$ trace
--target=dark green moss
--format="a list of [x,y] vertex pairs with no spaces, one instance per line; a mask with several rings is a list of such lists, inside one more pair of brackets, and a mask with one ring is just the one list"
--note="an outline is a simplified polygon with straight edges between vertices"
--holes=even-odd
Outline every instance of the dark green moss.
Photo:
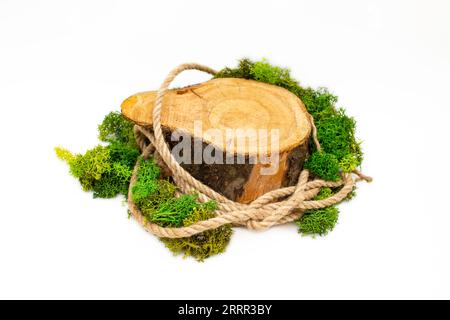
[[[321,209],[307,210],[305,213],[296,223],[299,228],[299,233],[306,235],[311,235],[313,236],[318,235],[322,236],[333,230],[336,224],[337,224],[339,212],[337,206],[331,206],[326,208]],[[321,189],[317,196],[313,199],[317,200],[321,200],[332,196],[334,192],[331,188],[326,187]]]
[[119,163],[129,168],[133,168],[140,154],[139,150],[127,144],[122,143],[118,141],[112,141],[108,146],[109,151],[111,160],[114,163]]
[[307,160],[304,165],[305,168],[310,170],[314,175],[326,180],[336,181],[340,179],[339,171],[340,172],[339,162],[336,157],[332,154],[321,151],[319,152],[314,152]]
[[159,208],[154,214],[149,217],[151,221],[165,227],[179,227],[183,226],[183,222],[196,210],[200,210],[205,209],[208,211],[213,211],[215,208],[215,202],[199,203],[198,200],[198,196],[195,194],[184,194],[177,198],[172,198],[165,202],[160,204]]
[[299,232],[305,235],[318,235],[322,236],[333,230],[338,220],[338,216],[339,210],[334,206],[325,208],[312,210],[307,212],[301,219],[296,222],[299,228]]

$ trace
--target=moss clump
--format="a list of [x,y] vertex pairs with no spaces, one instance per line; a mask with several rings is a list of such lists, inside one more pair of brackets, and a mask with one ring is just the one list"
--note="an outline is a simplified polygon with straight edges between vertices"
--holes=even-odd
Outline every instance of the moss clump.
[[[189,237],[176,239],[166,238],[161,238],[161,240],[166,246],[170,250],[176,255],[180,254],[184,254],[184,257],[192,256],[199,261],[202,261],[207,258],[224,252],[231,238],[232,230],[230,226],[226,225],[213,230],[209,230],[205,232]],[[183,226],[188,226],[199,221],[206,220],[214,217],[215,215],[209,210],[211,209],[204,206],[199,208],[195,208],[191,214],[183,220]]]
[[103,122],[99,126],[99,136],[101,140],[107,142],[106,146],[99,145],[89,150],[84,154],[74,154],[67,150],[59,147],[55,148],[58,158],[67,162],[69,166],[71,174],[79,180],[84,191],[93,191],[93,196],[103,198],[111,198],[121,194],[126,196],[130,179],[132,174],[132,169],[139,155],[139,151],[134,143],[134,136],[132,123],[123,118],[120,114],[113,112],[106,116]]
[[301,219],[296,222],[299,228],[299,232],[305,235],[318,235],[322,236],[333,230],[338,220],[338,214],[339,212],[336,206],[327,207],[327,208],[312,210],[306,213]]
[[328,198],[334,194],[333,189],[332,189],[328,187],[322,187],[319,192],[314,198],[314,200],[322,200]]
[[74,155],[67,150],[59,147],[55,148],[56,153],[61,159],[66,161],[69,165],[70,171],[73,176],[79,179],[82,188],[86,191],[92,190],[95,183],[101,179],[102,175],[111,169],[111,165],[108,148],[99,145],[92,149],[87,151],[84,155],[78,154]]
[[340,176],[339,174],[340,170],[339,163],[338,159],[332,154],[320,151],[321,152],[316,152],[311,155],[307,160],[303,166],[308,169],[315,175],[327,180],[335,181],[339,180]]
[[[166,180],[159,179],[160,171],[153,159],[148,160],[141,160],[136,182],[132,189],[132,197],[146,219],[163,227],[181,227],[190,225],[198,221],[208,219],[215,216],[214,211],[217,206],[215,202],[211,201],[204,203],[199,203],[197,194],[184,194],[177,198],[175,196],[176,186],[172,183]],[[198,260],[202,261],[209,256],[223,252],[227,245],[231,236],[231,226],[225,226],[190,237],[177,239],[162,238],[161,240],[170,250],[176,254],[182,253],[186,256],[192,256]]]
[[132,173],[132,169],[124,164],[113,162],[111,169],[107,172],[94,184],[93,188],[94,194],[94,198],[111,198],[117,196],[118,194],[127,195],[129,183]]
[[150,194],[146,197],[141,199],[137,202],[135,202],[140,209],[142,213],[148,221],[152,221],[151,217],[159,210],[159,206],[163,203],[165,203],[171,199],[175,197],[175,192],[177,188],[175,185],[167,180],[160,180],[162,179],[156,181],[157,186],[153,193]]
[[253,79],[259,81],[272,84],[277,85],[281,83],[286,83],[290,78],[290,73],[288,69],[284,69],[279,67],[270,65],[266,60],[256,62],[253,64],[250,72],[253,77]]
[[344,156],[340,159],[339,166],[345,172],[351,172],[357,168],[360,161],[361,160],[356,159],[354,155],[352,154],[348,154]]
[[[319,161],[314,164],[315,174],[324,179],[330,176],[336,179],[336,159],[341,170],[345,172],[350,172],[361,164],[363,157],[359,142],[355,139],[355,132],[356,124],[353,118],[346,115],[344,110],[336,108],[335,105],[338,101],[337,97],[323,88],[315,89],[302,87],[296,80],[291,77],[289,69],[271,65],[266,59],[258,62],[253,62],[248,59],[244,59],[239,62],[238,68],[225,68],[216,74],[215,78],[233,77],[240,78],[251,79],[283,87],[298,96],[304,103],[309,113],[313,116],[317,129],[317,136],[324,152],[330,155],[326,156],[320,155],[316,159],[324,160],[324,156],[332,160],[333,164],[329,164],[324,161]],[[314,148],[312,142],[310,147]]]
[[98,136],[99,140],[106,142],[111,142],[115,141],[136,148],[135,136],[133,130],[134,124],[123,117],[120,112],[111,112],[106,116],[102,122],[98,127]]
[[253,67],[254,63],[251,60],[247,59],[241,59],[237,68],[229,68],[227,67],[221,70],[217,73],[216,72],[215,78],[236,78],[253,79],[253,75],[251,74]]
[[200,210],[205,209],[208,211],[213,211],[217,205],[213,202],[200,203],[197,201],[198,197],[196,194],[184,194],[177,198],[170,198],[165,202],[160,204],[158,210],[151,215],[150,218],[151,221],[165,227],[179,227],[183,226],[183,222],[191,216],[195,210]]
[[127,144],[124,144],[116,141],[112,141],[107,147],[109,151],[111,160],[114,163],[119,163],[129,168],[133,168],[140,154],[138,149]]
[[132,189],[132,193],[133,201],[137,203],[141,202],[149,196],[155,193],[157,190],[158,185],[157,180],[160,174],[160,170],[153,159],[153,158],[146,160],[141,160],[136,182]]
[[[339,212],[337,206],[333,206],[321,209],[307,210],[303,216],[295,222],[299,228],[299,233],[306,235],[311,235],[313,236],[318,235],[322,236],[333,230],[336,224],[337,224]],[[330,197],[333,193],[333,189],[325,187],[321,189],[319,193],[314,199],[317,200],[321,200]]]

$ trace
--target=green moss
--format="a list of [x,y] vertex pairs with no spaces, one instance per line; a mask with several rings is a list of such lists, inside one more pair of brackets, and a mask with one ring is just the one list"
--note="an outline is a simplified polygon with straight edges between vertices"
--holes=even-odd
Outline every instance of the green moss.
[[253,79],[253,77],[251,73],[253,68],[254,63],[250,60],[245,58],[246,59],[241,59],[239,62],[239,66],[236,68],[228,68],[228,67],[221,70],[213,77],[217,78],[236,78]]
[[132,169],[139,155],[139,151],[136,145],[133,130],[133,124],[124,118],[117,112],[112,112],[105,117],[103,121],[98,127],[100,140],[108,143],[106,146],[99,145],[88,151],[84,154],[73,154],[68,150],[61,148],[55,148],[57,156],[68,163],[72,174],[79,180],[84,191],[94,191],[94,197],[109,198],[122,194],[126,196],[130,178],[132,173]]
[[336,111],[334,107],[338,100],[337,96],[332,94],[325,88],[321,88],[315,89],[298,87],[296,90],[296,94],[300,97],[302,101],[305,105],[309,113],[313,116],[315,121],[320,121],[321,119],[329,116],[335,114]]
[[[120,194],[127,195],[128,187],[132,172],[132,166],[129,161],[135,156],[132,152],[128,153],[123,153],[121,158],[117,156],[117,148],[111,150],[111,146],[98,146],[82,154],[74,155],[65,149],[59,148],[55,149],[59,158],[66,161],[69,165],[70,171],[74,177],[78,178],[84,191],[94,191],[93,197],[107,198],[111,198]],[[122,145],[123,149],[129,148]]]
[[[303,216],[295,222],[299,228],[299,233],[306,235],[311,235],[313,236],[318,235],[322,236],[333,230],[336,224],[337,224],[339,212],[337,206],[326,207],[328,208],[319,209],[307,210]],[[334,194],[334,190],[328,187],[323,187],[315,197],[314,200],[322,200],[328,198]]]
[[[323,151],[335,157],[325,156],[332,161],[331,165],[324,161],[317,161],[314,166],[315,174],[321,178],[326,179],[331,176],[335,180],[337,176],[336,165],[336,159],[341,170],[345,172],[349,172],[353,170],[361,164],[363,157],[360,144],[355,137],[355,130],[356,124],[353,118],[346,115],[344,110],[335,107],[338,100],[336,96],[332,94],[325,88],[314,89],[300,86],[298,82],[292,78],[288,69],[278,67],[270,64],[266,59],[258,62],[253,62],[248,59],[242,59],[237,68],[226,68],[217,73],[214,78],[233,77],[251,79],[279,86],[285,88],[298,96],[304,103],[309,113],[313,116],[317,129],[317,135]],[[315,145],[311,143],[312,151]],[[324,160],[324,156],[320,157]],[[316,151],[311,154],[314,155]]]
[[99,134],[98,136],[99,140],[106,142],[110,142],[115,141],[128,145],[132,147],[136,147],[135,137],[133,130],[134,124],[130,121],[124,118],[120,112],[112,112],[106,115],[102,123],[98,127]]
[[348,173],[351,172],[356,169],[359,164],[360,161],[358,159],[357,160],[353,154],[348,154],[344,156],[343,156],[340,161],[339,164],[340,167],[343,171]]
[[317,131],[317,136],[324,152],[333,154],[340,161],[347,156],[352,156],[355,160],[356,166],[360,165],[362,158],[362,154],[359,142],[356,141],[355,136],[355,128],[356,124],[353,118],[346,116],[344,109],[339,109],[334,113],[326,116],[322,116],[316,123]]
[[158,209],[155,213],[149,217],[151,221],[165,227],[179,227],[183,226],[183,222],[196,210],[200,210],[204,209],[208,211],[213,211],[215,208],[215,202],[199,203],[197,194],[184,194],[177,198],[172,198],[165,202],[161,203]]
[[75,159],[75,155],[71,152],[68,150],[61,147],[55,147],[54,149],[56,154],[59,159],[69,163]]
[[111,164],[110,160],[109,151],[106,147],[99,145],[92,149],[87,151],[84,155],[78,154],[73,157],[74,158],[68,160],[69,165],[71,174],[79,180],[84,191],[91,191],[96,181],[100,180],[103,174],[107,172],[111,169]]
[[[229,224],[218,228],[201,233],[190,237],[177,239],[165,238],[161,238],[161,240],[166,246],[170,250],[176,255],[179,254],[184,254],[184,257],[192,256],[199,261],[201,261],[213,255],[219,254],[224,252],[232,236],[232,230]],[[208,207],[203,206],[199,208],[195,208],[191,215],[190,215],[183,220],[183,226],[188,226],[199,221],[209,219],[215,216]]]
[[94,198],[111,198],[117,196],[118,194],[127,195],[128,191],[129,182],[132,174],[132,169],[125,165],[117,162],[113,163],[111,168],[109,171],[102,175],[101,179],[95,182],[93,188],[94,194]]
[[157,180],[160,174],[160,169],[156,164],[153,158],[146,160],[141,160],[136,182],[132,189],[132,193],[133,201],[137,203],[142,201],[149,196],[156,192],[158,185]]
[[333,206],[325,208],[307,211],[301,219],[296,222],[299,228],[299,232],[305,235],[318,235],[322,236],[333,230],[338,220],[338,214],[339,212],[336,206]]
[[140,209],[142,213],[148,221],[151,221],[151,216],[159,211],[159,206],[163,203],[168,202],[170,199],[174,198],[177,187],[172,183],[167,180],[157,180],[157,186],[155,191],[144,198],[141,198],[139,202],[135,202]]
[[[190,225],[198,221],[208,219],[214,216],[214,211],[218,205],[212,201],[204,203],[198,202],[198,194],[184,194],[175,199],[175,192],[177,188],[174,184],[166,180],[159,179],[159,169],[153,159],[148,160],[141,160],[136,183],[132,190],[133,199],[147,220],[157,224],[163,227],[181,227]],[[176,254],[182,253],[186,256],[192,256],[200,261],[212,255],[223,252],[231,236],[231,226],[225,226],[217,229],[208,231],[201,234],[186,238],[178,239],[174,239],[162,238],[161,240],[170,250]]]
[[279,67],[270,65],[264,58],[262,61],[256,62],[252,66],[250,73],[253,79],[259,81],[263,82],[277,85],[281,83],[285,83],[290,77],[290,73],[288,69],[284,69]]
[[116,141],[112,141],[108,146],[110,154],[111,161],[114,163],[119,163],[129,168],[133,168],[140,154],[139,150],[128,144],[126,144]]
[[305,168],[308,169],[315,175],[326,180],[336,181],[340,179],[339,171],[340,173],[339,163],[338,159],[332,154],[320,151],[322,152],[314,152],[307,160],[304,165]]
[[334,193],[332,189],[328,187],[322,187],[319,192],[315,197],[314,199],[317,200],[322,200],[328,198],[334,194],[332,193]]

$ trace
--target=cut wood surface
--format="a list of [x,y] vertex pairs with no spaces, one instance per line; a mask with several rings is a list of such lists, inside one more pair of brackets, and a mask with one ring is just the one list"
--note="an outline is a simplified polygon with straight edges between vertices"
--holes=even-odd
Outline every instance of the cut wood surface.
[[[251,80],[228,78],[211,80],[197,85],[167,91],[163,101],[161,119],[164,134],[171,150],[179,143],[169,139],[174,130],[181,130],[188,134],[190,139],[200,141],[202,146],[201,152],[211,145],[224,153],[223,163],[226,163],[226,154],[234,156],[235,162],[230,164],[208,163],[180,164],[193,176],[230,199],[244,203],[249,203],[266,192],[295,184],[308,152],[308,144],[311,127],[307,111],[301,100],[289,91],[279,87]],[[156,98],[156,90],[133,95],[122,103],[122,113],[125,117],[142,126],[152,127],[152,113]],[[277,163],[262,163],[258,161],[262,150],[269,155],[278,154],[274,159]],[[267,141],[261,142],[260,135],[248,136],[249,128],[256,132],[261,129],[268,130]],[[278,130],[278,145],[272,145],[270,130]],[[272,166],[278,168],[271,174],[262,174],[261,170]],[[202,131],[195,131],[194,122],[201,123]],[[227,140],[227,129],[231,129],[235,134]],[[245,158],[245,163],[235,163],[239,156]],[[217,139],[217,132],[225,139]],[[214,129],[214,136],[210,134],[209,129]],[[191,149],[192,155],[199,150]],[[260,148],[263,143],[266,148]]]
[[[268,153],[288,151],[296,147],[309,137],[311,128],[306,109],[300,99],[289,91],[279,87],[251,80],[228,78],[220,78],[211,80],[200,84],[180,89],[169,90],[164,99],[161,115],[161,124],[172,131],[178,129],[183,130],[195,137],[194,122],[201,122],[203,134],[200,138],[207,142],[231,153],[257,155],[259,146],[257,141],[249,138],[245,143],[237,144],[238,139],[246,134],[245,130],[250,129],[256,130],[261,129],[270,130],[275,129],[279,130],[279,145],[278,150],[271,150],[270,134],[267,145]],[[122,105],[122,112],[125,117],[143,126],[151,126],[153,109],[156,97],[156,90],[133,95],[124,101]],[[223,140],[218,142],[207,133],[208,128],[222,131],[224,137],[226,137],[226,129],[242,129],[242,134],[236,133],[232,141]]]

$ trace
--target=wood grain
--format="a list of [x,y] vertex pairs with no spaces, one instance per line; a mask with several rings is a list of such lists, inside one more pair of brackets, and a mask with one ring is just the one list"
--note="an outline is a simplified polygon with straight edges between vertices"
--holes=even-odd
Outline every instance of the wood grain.
[[[196,85],[180,89],[170,90],[164,98],[161,119],[162,125],[171,130],[183,130],[194,136],[194,122],[200,120],[204,134],[200,138],[205,141],[231,153],[247,155],[258,155],[258,139],[249,139],[243,144],[237,144],[238,139],[245,135],[245,130],[250,129],[254,130],[263,129],[269,130],[274,129],[279,130],[279,145],[278,150],[272,150],[270,137],[269,135],[267,153],[289,151],[303,142],[309,137],[311,128],[306,109],[301,100],[289,91],[279,87],[251,80],[228,78],[223,78],[212,80]],[[152,126],[152,113],[156,96],[156,91],[137,93],[123,102],[121,107],[123,115],[134,122],[144,126]],[[223,138],[221,142],[204,133],[209,129],[221,130]],[[236,134],[232,141],[226,139],[226,129],[236,130],[241,129],[244,134]]]

